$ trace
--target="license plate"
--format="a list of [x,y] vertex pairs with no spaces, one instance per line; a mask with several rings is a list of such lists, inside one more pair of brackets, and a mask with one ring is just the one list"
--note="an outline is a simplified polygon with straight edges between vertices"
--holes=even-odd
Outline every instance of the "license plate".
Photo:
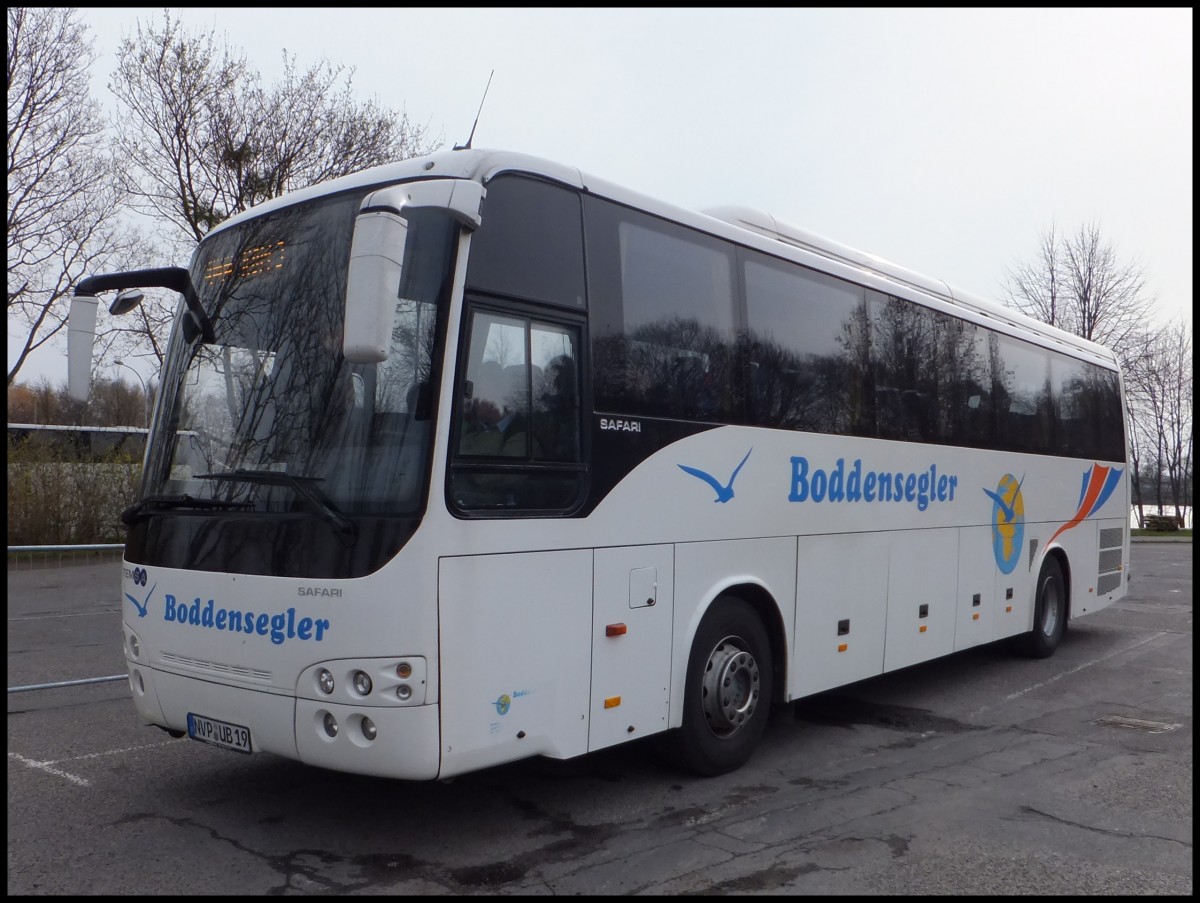
[[242,753],[251,753],[251,740],[248,728],[188,712],[187,718],[188,734],[190,738]]

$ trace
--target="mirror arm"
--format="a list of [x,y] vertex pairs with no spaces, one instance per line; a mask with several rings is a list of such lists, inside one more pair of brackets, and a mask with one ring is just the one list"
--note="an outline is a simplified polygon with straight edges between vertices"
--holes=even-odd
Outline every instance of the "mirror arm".
[[184,296],[185,302],[200,327],[203,340],[207,343],[216,342],[212,323],[200,303],[198,295],[185,268],[179,267],[165,267],[85,277],[75,287],[75,296],[95,296],[98,292],[134,288],[161,287],[176,291]]

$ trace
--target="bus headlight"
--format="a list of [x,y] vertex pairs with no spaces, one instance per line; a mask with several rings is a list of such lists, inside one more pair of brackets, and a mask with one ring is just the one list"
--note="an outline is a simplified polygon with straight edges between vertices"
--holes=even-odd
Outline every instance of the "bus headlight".
[[[426,705],[431,693],[428,678],[428,661],[421,655],[398,655],[385,658],[359,658],[328,660],[311,664],[299,673],[295,686],[297,698],[322,702],[321,712],[325,706],[350,706],[389,707]],[[347,714],[334,709],[338,714],[343,729],[340,735],[360,739],[359,724],[346,724]],[[320,715],[316,717],[315,731],[325,737]]]
[[332,693],[335,687],[335,682],[332,673],[327,669],[323,668],[318,670],[317,675],[318,685],[321,691],[327,695]]

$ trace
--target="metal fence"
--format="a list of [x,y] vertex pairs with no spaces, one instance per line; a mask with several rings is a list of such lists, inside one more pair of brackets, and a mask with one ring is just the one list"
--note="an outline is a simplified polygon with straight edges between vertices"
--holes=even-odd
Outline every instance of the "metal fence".
[[32,569],[42,567],[59,567],[67,565],[119,560],[125,547],[122,543],[109,544],[8,546],[8,569]]

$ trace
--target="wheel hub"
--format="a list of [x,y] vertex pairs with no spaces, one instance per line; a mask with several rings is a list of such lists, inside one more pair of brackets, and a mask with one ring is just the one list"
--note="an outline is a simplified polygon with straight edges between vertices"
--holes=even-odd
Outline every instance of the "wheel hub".
[[1049,580],[1044,587],[1044,602],[1042,622],[1042,628],[1044,635],[1049,637],[1054,635],[1060,615],[1061,599],[1057,584]]
[[709,657],[703,681],[703,711],[710,729],[719,736],[729,737],[741,730],[752,717],[760,697],[760,676],[758,664],[752,654],[740,645],[734,637],[727,637],[716,645]]

